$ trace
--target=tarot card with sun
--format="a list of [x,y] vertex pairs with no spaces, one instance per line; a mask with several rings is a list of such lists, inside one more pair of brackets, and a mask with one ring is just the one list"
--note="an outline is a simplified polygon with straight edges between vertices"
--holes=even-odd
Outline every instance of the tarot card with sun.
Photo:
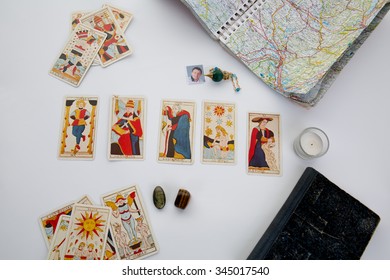
[[76,204],[73,207],[71,218],[67,235],[64,255],[62,259],[69,260],[102,260],[105,256],[105,249],[110,221],[111,211],[112,210],[108,207]]
[[235,127],[236,123],[235,116],[235,104],[231,103],[211,102],[203,102],[203,112],[202,119],[203,117],[202,127],[203,135],[202,160],[203,163],[230,164],[235,164]]

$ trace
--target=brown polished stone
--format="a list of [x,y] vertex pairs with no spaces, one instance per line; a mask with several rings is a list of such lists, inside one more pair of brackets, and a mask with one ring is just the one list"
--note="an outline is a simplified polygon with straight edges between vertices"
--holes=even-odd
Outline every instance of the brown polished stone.
[[175,206],[182,209],[185,209],[188,204],[191,195],[190,194],[187,190],[183,189],[179,189],[177,196],[175,200]]

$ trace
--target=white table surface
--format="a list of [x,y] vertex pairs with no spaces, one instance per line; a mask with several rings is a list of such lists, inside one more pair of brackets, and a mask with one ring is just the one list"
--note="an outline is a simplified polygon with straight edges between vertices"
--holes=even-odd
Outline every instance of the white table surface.
[[[47,249],[38,225],[38,217],[59,206],[87,194],[98,204],[102,194],[118,188],[137,184],[140,188],[160,251],[149,259],[246,259],[288,196],[306,167],[311,166],[377,213],[382,219],[361,259],[390,259],[390,173],[389,169],[390,135],[388,124],[390,117],[389,67],[390,63],[390,15],[387,16],[354,56],[316,107],[305,109],[276,94],[210,37],[180,0],[118,0],[107,2],[130,11],[135,16],[125,34],[134,51],[131,56],[106,68],[92,67],[79,87],[75,88],[48,75],[49,69],[66,42],[70,29],[70,14],[78,10],[85,11],[98,9],[105,1],[2,0],[0,6],[1,45],[0,82],[0,206],[2,217],[0,236],[0,259],[46,259]],[[145,161],[112,162],[107,160],[107,147],[110,98],[113,94],[143,96],[147,99],[146,140]],[[64,96],[95,95],[99,97],[96,153],[94,161],[69,161],[57,159],[62,108]],[[194,150],[194,164],[188,166],[157,163],[157,140],[161,99],[179,99],[196,101],[197,107]],[[201,109],[203,100],[236,102],[237,112],[236,164],[232,166],[202,164],[200,160],[201,140]],[[281,114],[282,176],[247,175],[245,167],[246,157],[246,116],[249,111]],[[315,160],[304,161],[295,154],[292,147],[293,140],[303,129],[313,125],[324,130],[330,138],[330,149],[326,155]],[[242,89],[242,93],[234,94],[229,82],[216,85],[211,82],[197,86],[188,86],[185,79],[186,66],[195,64],[212,65],[237,73]],[[173,205],[178,188],[187,188],[193,197],[184,212]],[[161,185],[167,194],[167,205],[161,211],[155,208],[152,201],[152,192],[156,185]]]

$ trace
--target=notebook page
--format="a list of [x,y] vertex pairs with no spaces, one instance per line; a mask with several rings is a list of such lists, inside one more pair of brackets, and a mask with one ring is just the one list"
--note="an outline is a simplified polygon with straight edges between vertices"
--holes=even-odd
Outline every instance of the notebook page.
[[244,19],[231,35],[226,37],[223,42],[230,51],[246,64],[248,68],[258,76],[268,85],[275,90],[287,96],[291,93],[306,94],[319,82],[333,64],[343,55],[345,51],[371,22],[387,1],[359,0],[343,0],[339,1],[333,0],[324,1],[316,0],[267,0],[258,10],[251,10],[250,15],[244,15]]

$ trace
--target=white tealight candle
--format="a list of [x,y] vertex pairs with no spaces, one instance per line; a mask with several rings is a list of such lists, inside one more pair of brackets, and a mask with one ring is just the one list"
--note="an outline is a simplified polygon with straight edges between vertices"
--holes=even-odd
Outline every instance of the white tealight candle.
[[329,141],[327,135],[321,130],[317,128],[311,127],[304,130],[294,142],[294,150],[301,158],[305,159],[309,159],[318,157],[324,155],[327,151],[329,147]]
[[320,136],[312,132],[307,132],[301,136],[300,141],[302,149],[309,155],[314,156],[318,155],[322,150],[323,148],[323,143]]

